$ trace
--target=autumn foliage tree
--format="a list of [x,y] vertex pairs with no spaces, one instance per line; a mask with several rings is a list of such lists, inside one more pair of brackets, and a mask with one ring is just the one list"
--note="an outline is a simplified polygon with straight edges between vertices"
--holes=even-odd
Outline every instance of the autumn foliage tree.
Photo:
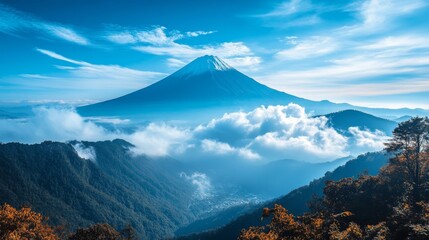
[[46,223],[47,218],[43,217],[40,213],[33,212],[30,207],[25,207],[18,210],[6,203],[0,207],[0,240],[57,240],[61,239],[76,240],[137,240],[137,234],[131,225],[127,225],[121,232],[119,232],[108,224],[95,224],[85,228],[77,229],[74,233],[60,232],[59,229],[54,229],[47,224]]
[[429,156],[428,152],[429,134],[429,119],[427,118],[416,117],[401,123],[393,132],[393,138],[385,145],[387,146],[386,150],[395,154],[395,157],[391,159],[390,163],[389,170],[398,177],[400,177],[403,182],[408,185],[411,191],[410,200],[415,204],[421,200],[423,196],[422,195],[428,187],[428,172]]
[[383,168],[377,176],[362,175],[356,179],[350,178],[326,182],[323,199],[317,200],[315,211],[296,217],[290,214],[281,206],[275,205],[273,209],[264,209],[263,217],[271,216],[271,221],[268,225],[251,227],[241,231],[239,239],[246,240],[279,239],[380,239],[393,239],[397,240],[408,239],[418,240],[429,239],[429,118],[416,117],[398,125],[390,141],[386,143],[386,151],[394,155],[390,160],[389,164]]
[[3,204],[0,209],[0,239],[11,240],[55,240],[59,239],[55,234],[53,229],[45,223],[46,219],[42,215],[31,210],[31,208],[25,207],[18,210],[7,204]]

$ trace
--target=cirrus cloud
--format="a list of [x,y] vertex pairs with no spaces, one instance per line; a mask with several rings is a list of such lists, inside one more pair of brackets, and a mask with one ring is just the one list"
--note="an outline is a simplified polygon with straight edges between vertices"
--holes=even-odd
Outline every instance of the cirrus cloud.
[[56,23],[45,21],[41,19],[31,16],[27,13],[21,12],[6,6],[0,3],[0,14],[1,18],[0,25],[0,31],[7,34],[16,35],[22,32],[27,31],[35,31],[40,34],[51,37],[60,39],[77,44],[82,45],[89,45],[90,41],[71,27]]

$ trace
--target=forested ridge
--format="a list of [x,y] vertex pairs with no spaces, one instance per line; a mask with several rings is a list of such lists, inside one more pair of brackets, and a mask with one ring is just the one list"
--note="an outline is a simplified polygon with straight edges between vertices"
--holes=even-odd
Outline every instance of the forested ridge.
[[77,143],[45,142],[31,145],[16,143],[0,144],[0,204],[7,203],[17,208],[27,206],[49,218],[48,223],[53,226],[63,225],[71,231],[79,227],[84,227],[96,223],[108,223],[119,230],[129,224],[135,228],[140,238],[160,238],[173,235],[174,230],[180,225],[194,220],[194,213],[187,210],[193,191],[191,186],[179,176],[181,169],[181,164],[174,160],[166,158],[160,159],[151,159],[143,156],[137,157],[132,157],[129,152],[130,144],[121,140],[94,142],[81,142],[82,146],[86,148],[93,148],[96,153],[95,161],[80,158],[72,145]]
[[262,212],[262,218],[270,218],[270,222],[266,225],[250,227],[241,231],[239,240],[268,239],[394,239],[407,239],[420,240],[429,239],[429,119],[416,117],[402,123],[393,131],[393,138],[385,144],[387,151],[394,155],[377,176],[361,175],[358,179],[346,178],[336,181],[328,181],[324,190],[324,196],[318,199],[313,199],[310,203],[311,211],[299,216],[293,216],[284,206],[276,205],[272,208],[264,208]]

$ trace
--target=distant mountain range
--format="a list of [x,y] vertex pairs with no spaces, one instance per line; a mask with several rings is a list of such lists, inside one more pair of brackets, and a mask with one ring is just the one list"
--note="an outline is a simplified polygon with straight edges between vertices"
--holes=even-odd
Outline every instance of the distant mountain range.
[[412,116],[407,115],[394,119],[393,120],[399,123],[400,122],[406,121],[412,118]]
[[347,135],[347,132],[350,127],[358,127],[362,129],[366,129],[372,131],[378,130],[382,131],[388,135],[391,135],[393,131],[398,124],[398,122],[393,121],[381,118],[355,110],[346,110],[324,115],[329,121],[329,125],[338,131]]
[[285,105],[291,103],[299,104],[314,114],[326,114],[343,110],[352,109],[361,111],[378,116],[399,117],[405,115],[429,115],[429,111],[421,109],[392,109],[359,107],[344,103],[340,104],[333,103],[326,100],[320,101],[312,101],[285,93],[268,87],[243,74],[230,66],[216,56],[203,56],[195,60],[169,76],[149,86],[118,98],[78,108],[79,113],[88,116],[113,116],[142,117],[148,120],[160,119],[165,120],[192,120],[202,118],[212,118],[229,111],[249,110],[262,105]]

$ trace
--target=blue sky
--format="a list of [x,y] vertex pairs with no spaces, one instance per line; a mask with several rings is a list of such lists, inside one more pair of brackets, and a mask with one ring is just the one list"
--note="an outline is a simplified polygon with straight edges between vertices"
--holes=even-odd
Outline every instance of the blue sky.
[[269,86],[298,96],[316,100],[328,99],[337,102],[346,102],[368,106],[401,107],[429,107],[429,2],[422,0],[370,0],[354,1],[336,0],[244,1],[120,1],[46,0],[38,1],[16,0],[0,0],[0,102],[39,101],[62,101],[80,103],[110,99],[144,87],[173,72],[196,57],[207,54],[217,55],[242,72]]

